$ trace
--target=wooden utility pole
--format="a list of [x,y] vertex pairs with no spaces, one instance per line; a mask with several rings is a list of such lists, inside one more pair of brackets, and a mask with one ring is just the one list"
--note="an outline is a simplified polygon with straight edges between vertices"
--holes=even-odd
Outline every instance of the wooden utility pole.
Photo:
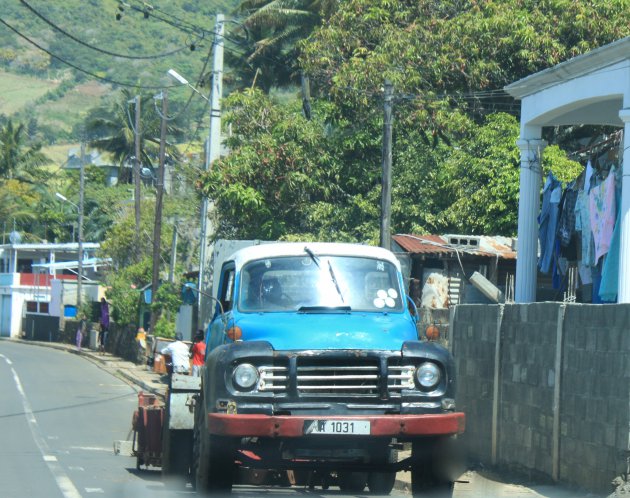
[[390,228],[391,216],[391,179],[392,175],[391,171],[392,167],[392,117],[393,85],[389,80],[385,80],[384,91],[384,120],[383,133],[382,156],[382,183],[381,206],[380,246],[387,249],[391,249],[391,232]]
[[307,120],[310,120],[312,112],[311,113],[310,92],[310,83],[309,78],[310,77],[301,72],[301,83],[302,99],[303,109],[304,115]]
[[135,157],[133,174],[134,188],[135,225],[135,246],[136,254],[140,254],[139,248],[141,216],[141,176],[140,174],[141,166],[141,100],[140,95],[136,95],[135,100],[135,125],[134,130],[135,134]]
[[[159,285],[160,256],[161,236],[162,212],[164,188],[165,154],[167,127],[168,97],[165,89],[162,93],[162,115],[160,141],[158,175],[157,175],[155,215],[153,238],[152,290],[151,303],[155,304],[155,298]],[[156,310],[152,308],[150,326],[151,333],[153,331],[158,318]]]

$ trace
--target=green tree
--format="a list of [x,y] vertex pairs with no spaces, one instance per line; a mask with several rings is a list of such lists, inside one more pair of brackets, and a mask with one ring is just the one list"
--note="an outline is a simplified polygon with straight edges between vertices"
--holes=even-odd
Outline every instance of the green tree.
[[[120,168],[119,183],[130,183],[132,179],[132,166],[135,155],[134,106],[133,101],[134,95],[128,90],[124,88],[113,102],[103,107],[92,109],[87,117],[85,127],[90,146],[110,154],[113,160]],[[143,95],[141,105],[142,112],[141,121],[141,137],[140,144],[141,164],[151,169],[157,164],[160,138],[160,127],[161,119],[154,106],[152,95]],[[171,137],[181,137],[183,131],[171,121],[168,127],[168,132]],[[173,143],[167,143],[167,154],[174,159],[178,158],[179,154]]]
[[297,63],[299,52],[299,43],[307,37],[336,11],[338,4],[337,0],[243,0],[235,11],[246,16],[242,22],[247,31],[247,37],[240,42],[245,51],[244,55],[228,53],[228,62],[243,85],[249,85],[256,78],[257,86],[267,92],[274,86],[284,86],[295,81],[299,71]]
[[0,127],[0,177],[6,179],[10,179],[14,178],[21,181],[33,183],[32,175],[35,169],[49,162],[46,156],[42,153],[40,144],[29,145],[27,131],[23,124],[14,125],[13,121],[9,119],[6,124]]

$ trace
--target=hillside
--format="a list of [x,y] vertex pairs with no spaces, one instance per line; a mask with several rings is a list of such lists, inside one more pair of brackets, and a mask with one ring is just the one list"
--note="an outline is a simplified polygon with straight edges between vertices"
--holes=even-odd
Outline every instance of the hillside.
[[[117,88],[139,84],[147,92],[175,84],[165,75],[168,68],[174,68],[192,82],[198,79],[211,48],[216,13],[230,13],[239,0],[220,0],[212,2],[199,2],[188,0],[172,0],[155,3],[148,9],[145,3],[135,0],[123,3],[113,0],[68,0],[53,2],[45,0],[4,0],[0,30],[0,115],[12,116],[21,121],[36,118],[48,142],[73,140],[73,129],[89,109],[98,105]],[[187,98],[183,91],[174,91],[174,102]]]

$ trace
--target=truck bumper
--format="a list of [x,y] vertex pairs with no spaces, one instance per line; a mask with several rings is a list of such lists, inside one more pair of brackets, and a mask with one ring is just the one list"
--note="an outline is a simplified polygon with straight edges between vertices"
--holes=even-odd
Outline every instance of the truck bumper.
[[[463,433],[465,428],[465,414],[460,412],[443,414],[409,415],[359,416],[273,416],[254,414],[235,414],[213,413],[208,414],[208,430],[210,434],[223,436],[244,437],[294,438],[305,437],[304,430],[306,421],[321,420],[348,421],[370,421],[370,432],[369,437],[379,437],[448,436]],[[317,437],[310,435],[306,437]]]

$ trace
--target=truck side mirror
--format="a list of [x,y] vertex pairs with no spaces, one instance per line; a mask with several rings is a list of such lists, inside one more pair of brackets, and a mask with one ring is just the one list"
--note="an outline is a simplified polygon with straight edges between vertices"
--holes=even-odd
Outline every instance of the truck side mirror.
[[408,301],[411,314],[412,320],[417,324],[420,318],[418,310],[416,305],[412,298],[408,295],[406,295]]

